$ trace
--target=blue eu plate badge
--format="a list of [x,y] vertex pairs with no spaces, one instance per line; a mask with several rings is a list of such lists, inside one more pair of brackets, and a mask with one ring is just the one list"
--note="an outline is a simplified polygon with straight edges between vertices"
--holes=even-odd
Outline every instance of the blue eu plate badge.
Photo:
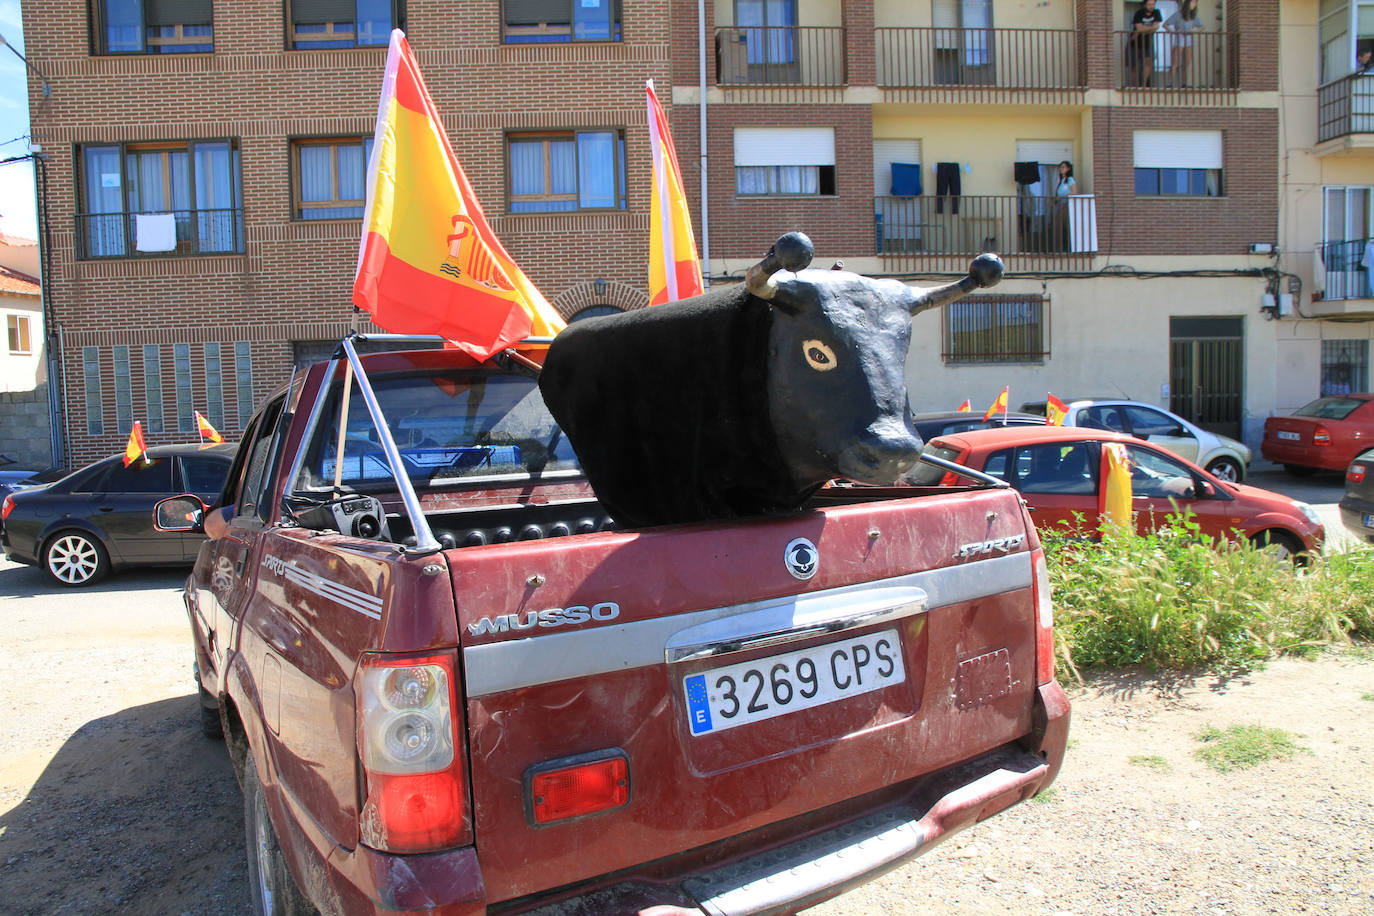
[[688,708],[688,715],[690,727],[693,735],[701,734],[712,730],[712,721],[709,703],[705,675],[698,674],[690,676],[684,679],[685,692]]

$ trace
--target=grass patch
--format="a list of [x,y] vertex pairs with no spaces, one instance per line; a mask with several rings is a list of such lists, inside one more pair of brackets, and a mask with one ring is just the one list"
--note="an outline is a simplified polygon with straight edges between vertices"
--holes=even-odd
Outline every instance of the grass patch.
[[1199,667],[1247,668],[1280,653],[1311,654],[1328,645],[1374,637],[1374,552],[1361,550],[1312,558],[1306,567],[1296,568],[1245,542],[1218,546],[1187,513],[1153,534],[1139,535],[1132,531],[1108,531],[1097,544],[1059,533],[1042,533],[1055,603],[1057,651],[1069,669],[1136,666],[1175,670]]
[[1298,743],[1295,735],[1280,729],[1268,728],[1257,725],[1232,725],[1224,731],[1210,726],[1197,733],[1194,737],[1204,745],[1194,751],[1194,755],[1211,768],[1223,773],[1251,767],[1272,760],[1288,759],[1299,753],[1310,753]]
[[1167,759],[1161,756],[1155,755],[1133,755],[1128,758],[1129,763],[1162,772],[1168,772],[1172,769],[1171,765]]
[[1374,701],[1374,693],[1364,693],[1361,698],[1362,700],[1369,701]]
[[1058,801],[1059,797],[1059,791],[1057,787],[1050,787],[1033,796],[1030,801],[1039,804],[1048,804]]

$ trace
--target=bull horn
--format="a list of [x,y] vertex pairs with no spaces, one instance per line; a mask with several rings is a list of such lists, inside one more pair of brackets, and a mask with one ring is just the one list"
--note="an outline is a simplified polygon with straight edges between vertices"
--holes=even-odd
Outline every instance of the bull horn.
[[939,306],[963,297],[977,289],[990,287],[999,283],[1003,276],[1004,266],[1000,256],[990,253],[984,253],[976,257],[971,263],[968,275],[959,280],[944,286],[922,289],[911,288],[911,294],[906,302],[912,316],[928,309]]
[[776,241],[762,261],[748,269],[745,280],[747,291],[760,298],[771,299],[776,291],[776,283],[771,276],[782,268],[794,272],[807,268],[814,255],[814,245],[804,233],[792,232],[784,235]]

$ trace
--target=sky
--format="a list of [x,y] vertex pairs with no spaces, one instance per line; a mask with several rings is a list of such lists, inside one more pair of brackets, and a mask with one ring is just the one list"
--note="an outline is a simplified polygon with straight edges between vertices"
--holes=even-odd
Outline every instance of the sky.
[[[24,64],[10,48],[0,47],[0,160],[26,155],[29,126],[28,98]],[[29,238],[37,238],[37,227],[33,169],[30,162],[0,164],[0,233]],[[24,53],[19,0],[0,0],[0,33],[19,53]]]

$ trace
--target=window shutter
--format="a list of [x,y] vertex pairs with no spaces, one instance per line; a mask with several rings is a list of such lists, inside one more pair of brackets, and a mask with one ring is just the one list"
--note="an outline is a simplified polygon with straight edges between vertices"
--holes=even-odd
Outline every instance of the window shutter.
[[145,17],[147,26],[204,25],[209,25],[212,21],[211,0],[145,0]]
[[1016,162],[1035,162],[1045,165],[1057,166],[1061,161],[1073,161],[1073,141],[1022,141],[1018,140],[1016,144]]
[[874,140],[873,145],[874,177],[874,196],[883,197],[890,195],[892,182],[891,167],[893,163],[902,163],[921,164],[920,140]]
[[542,23],[566,23],[571,21],[571,9],[569,0],[505,0],[505,24],[510,25],[536,25]]
[[291,0],[292,21],[298,23],[353,22],[356,16],[356,0]]
[[1222,135],[1221,131],[1134,131],[1134,166],[1138,168],[1197,169],[1223,169],[1223,156]]
[[835,165],[834,128],[735,128],[735,166],[808,166]]

